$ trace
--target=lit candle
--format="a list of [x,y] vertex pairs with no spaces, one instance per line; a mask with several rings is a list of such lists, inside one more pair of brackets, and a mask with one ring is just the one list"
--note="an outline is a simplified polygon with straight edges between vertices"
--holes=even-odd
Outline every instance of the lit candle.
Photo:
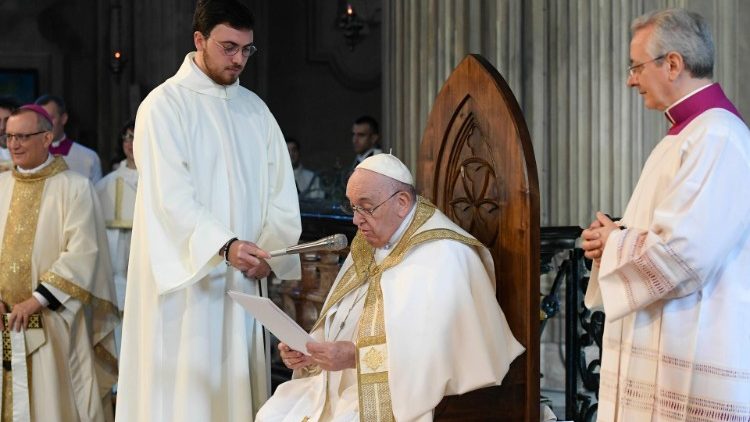
[[354,12],[353,13],[353,8],[351,4],[349,2],[347,5],[347,15],[352,16]]

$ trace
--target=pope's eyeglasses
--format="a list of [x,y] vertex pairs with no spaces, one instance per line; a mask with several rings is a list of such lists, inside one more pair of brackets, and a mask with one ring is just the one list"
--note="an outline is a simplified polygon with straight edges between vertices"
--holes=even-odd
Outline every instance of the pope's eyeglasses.
[[340,205],[341,210],[348,215],[352,215],[356,212],[365,217],[372,217],[374,212],[380,207],[397,194],[402,191],[396,191],[387,198],[377,205],[371,208],[365,208],[345,202]]

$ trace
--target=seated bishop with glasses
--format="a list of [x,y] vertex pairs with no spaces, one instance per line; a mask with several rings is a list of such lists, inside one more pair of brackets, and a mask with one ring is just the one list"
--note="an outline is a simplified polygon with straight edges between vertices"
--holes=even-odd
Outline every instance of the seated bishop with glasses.
[[369,157],[357,166],[347,185],[348,209],[358,230],[351,246],[351,251],[335,281],[311,334],[316,341],[307,344],[306,350],[293,350],[283,342],[278,346],[285,366],[294,370],[293,379],[281,385],[257,415],[256,421],[432,421],[434,409],[443,397],[501,384],[510,364],[524,349],[513,336],[495,297],[494,267],[490,252],[477,240],[454,223],[427,200],[416,195],[413,179],[405,165],[390,153]]

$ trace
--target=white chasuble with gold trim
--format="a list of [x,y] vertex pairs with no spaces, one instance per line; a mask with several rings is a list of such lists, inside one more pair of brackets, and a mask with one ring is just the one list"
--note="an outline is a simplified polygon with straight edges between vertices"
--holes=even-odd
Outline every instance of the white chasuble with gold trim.
[[404,221],[390,250],[374,250],[358,235],[352,243],[352,248],[325,303],[321,317],[312,330],[312,336],[321,341],[353,340],[357,347],[357,368],[328,373],[317,368],[295,372],[294,379],[281,385],[258,414],[257,421],[302,421],[305,417],[317,421],[431,421],[434,408],[445,395],[460,394],[480,388],[500,384],[512,360],[524,351],[515,339],[495,298],[494,269],[489,251],[421,197],[412,216]]
[[[51,163],[36,173],[22,174],[16,171],[0,174],[0,298],[11,306],[29,298],[40,282],[62,303],[55,312],[44,307],[40,313],[44,334],[42,343],[26,341],[26,374],[29,399],[30,420],[49,421],[105,420],[106,411],[111,412],[111,402],[107,397],[116,378],[117,363],[114,358],[113,329],[118,319],[105,236],[97,197],[88,179],[68,170],[62,158],[55,158]],[[15,409],[17,395],[17,381],[23,381],[23,375],[14,372],[19,360],[13,357],[14,371],[3,370],[3,421],[12,420],[7,412]],[[14,347],[14,356],[21,350]]]

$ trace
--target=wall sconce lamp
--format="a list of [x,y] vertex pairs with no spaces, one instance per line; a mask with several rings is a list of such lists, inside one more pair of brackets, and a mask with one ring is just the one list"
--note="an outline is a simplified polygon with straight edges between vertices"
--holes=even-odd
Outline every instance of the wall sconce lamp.
[[121,73],[127,61],[123,53],[121,43],[121,14],[122,8],[118,1],[115,0],[110,7],[110,54],[108,60],[108,65],[111,72],[116,75]]
[[361,33],[364,27],[364,22],[355,12],[352,5],[350,3],[346,3],[346,7],[340,15],[338,19],[338,28],[342,31],[350,50],[353,51],[356,44],[360,42],[363,37]]
[[124,67],[127,62],[127,60],[123,55],[121,51],[117,50],[111,54],[109,64],[110,71],[114,74],[120,74]]

